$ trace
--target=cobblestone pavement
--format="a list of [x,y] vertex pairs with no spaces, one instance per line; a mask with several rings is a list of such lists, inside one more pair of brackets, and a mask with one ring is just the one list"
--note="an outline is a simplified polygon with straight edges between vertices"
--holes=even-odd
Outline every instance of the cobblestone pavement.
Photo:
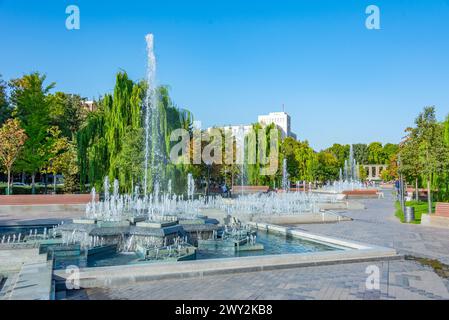
[[[333,300],[346,299],[449,299],[449,281],[438,276],[431,268],[410,260],[343,264],[249,273],[235,274],[191,279],[154,281],[108,289],[91,289],[76,292],[67,298],[72,299],[173,299],[177,300],[214,299],[240,299],[244,300],[269,299],[329,299]],[[336,224],[321,224],[294,226],[299,229],[316,233],[352,240],[396,248],[399,253],[436,259],[449,264],[449,230],[402,224],[394,217],[394,209],[392,197],[387,193],[385,199],[364,200],[367,209],[344,213],[355,220]],[[374,265],[380,269],[380,287],[376,289],[367,289],[367,268]]]

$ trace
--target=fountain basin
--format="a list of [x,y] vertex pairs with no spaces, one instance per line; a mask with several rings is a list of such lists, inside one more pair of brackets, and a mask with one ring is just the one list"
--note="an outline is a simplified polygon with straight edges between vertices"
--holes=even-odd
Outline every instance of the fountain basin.
[[[148,264],[86,268],[80,269],[80,283],[82,288],[93,288],[104,287],[108,288],[122,285],[154,280],[171,279],[181,279],[187,277],[200,277],[233,273],[250,272],[333,264],[397,259],[401,258],[394,249],[365,244],[317,235],[265,224],[258,227],[263,230],[270,229],[274,231],[300,239],[335,247],[336,250],[302,253],[278,254],[213,259],[175,262],[165,262]],[[63,270],[54,272],[54,277],[57,282],[64,283],[67,276]]]
[[93,225],[97,223],[97,220],[95,219],[73,219],[73,223],[78,224],[84,224]]
[[148,221],[140,222],[136,223],[136,227],[147,228],[164,228],[174,226],[178,224],[178,223],[177,219],[176,221]]

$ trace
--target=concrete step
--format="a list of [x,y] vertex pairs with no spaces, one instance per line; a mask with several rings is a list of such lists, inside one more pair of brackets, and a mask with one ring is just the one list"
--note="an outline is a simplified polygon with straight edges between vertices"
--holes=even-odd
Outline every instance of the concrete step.
[[16,274],[11,274],[6,278],[2,288],[1,287],[0,296],[0,300],[9,300],[14,287],[18,279],[19,273],[14,273]]
[[9,292],[7,294],[7,300],[50,300],[52,296],[52,262],[50,261],[43,262],[24,264],[21,270],[17,276],[17,278],[14,284],[10,286]]
[[442,228],[446,228],[449,229],[449,217],[439,216],[433,215],[423,214],[421,218],[421,225],[426,226]]

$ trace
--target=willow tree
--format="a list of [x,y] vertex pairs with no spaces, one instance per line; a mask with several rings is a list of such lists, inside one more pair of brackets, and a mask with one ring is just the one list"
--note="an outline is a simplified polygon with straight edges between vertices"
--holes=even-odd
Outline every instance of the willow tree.
[[163,146],[163,162],[164,162],[162,175],[163,181],[167,182],[171,179],[174,192],[183,192],[186,184],[186,177],[189,167],[182,164],[172,164],[169,160],[170,149],[178,142],[171,141],[170,137],[172,132],[177,129],[182,129],[187,130],[191,135],[192,131],[192,124],[193,118],[191,113],[187,110],[179,108],[175,105],[169,95],[169,88],[166,86],[160,86],[157,90],[158,104],[160,119],[160,123],[157,129],[160,130]]
[[107,144],[105,137],[105,120],[103,104],[110,98],[106,97],[99,104],[99,109],[88,114],[86,121],[78,132],[77,135],[77,142],[78,160],[80,179],[80,190],[85,191],[86,184],[90,184],[91,187],[95,186],[99,190],[102,185],[101,180],[108,174],[109,166],[109,158]]
[[[117,73],[113,95],[108,94],[100,101],[98,110],[89,114],[85,123],[77,135],[81,187],[88,183],[97,188],[102,189],[102,180],[107,175],[111,180],[117,178],[123,191],[128,192],[132,191],[134,185],[142,183],[144,160],[143,153],[144,145],[143,112],[147,83],[143,81],[137,83],[130,80],[125,72]],[[167,87],[158,87],[157,92],[157,106],[160,117],[157,125],[152,128],[161,138],[160,144],[164,152],[163,174],[164,178],[170,178],[174,181],[182,179],[184,172],[183,168],[169,163],[167,156],[172,145],[169,138],[172,130],[179,128],[189,129],[191,125],[191,116],[189,112],[176,107],[170,98]]]
[[[117,162],[118,157],[122,150],[123,146],[123,140],[127,132],[137,130],[142,127],[141,112],[141,107],[145,91],[145,87],[143,83],[135,83],[129,79],[126,73],[121,72],[117,74],[113,97],[108,96],[105,100],[105,137],[108,148],[109,160],[110,165],[109,170],[109,178],[113,179],[120,176],[120,167]],[[128,188],[132,181],[120,181],[121,185]]]
[[[282,170],[279,166],[283,159],[279,150],[281,136],[280,132],[274,124],[263,126],[258,123],[252,125],[251,131],[245,138],[245,158],[243,171],[243,175],[247,173],[247,181],[249,185],[274,185],[276,181],[281,179]],[[272,151],[271,142],[273,130],[276,130],[277,140],[276,150],[278,151],[277,160],[277,166],[272,174],[264,174],[265,169],[272,165],[276,164],[269,161],[274,161]]]

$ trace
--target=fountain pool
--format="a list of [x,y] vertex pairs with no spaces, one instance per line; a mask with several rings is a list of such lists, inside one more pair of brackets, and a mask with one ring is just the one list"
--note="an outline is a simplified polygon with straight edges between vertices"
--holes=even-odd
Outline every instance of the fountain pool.
[[[336,246],[328,245],[290,236],[280,235],[264,231],[257,231],[257,242],[264,246],[264,250],[244,251],[214,250],[196,250],[196,260],[202,260],[222,258],[228,258],[254,256],[290,254],[306,253],[344,250],[344,248]],[[99,255],[88,260],[87,267],[102,267],[120,265],[151,264],[165,261],[167,260],[151,261],[144,261],[137,253],[117,253],[110,255]]]

